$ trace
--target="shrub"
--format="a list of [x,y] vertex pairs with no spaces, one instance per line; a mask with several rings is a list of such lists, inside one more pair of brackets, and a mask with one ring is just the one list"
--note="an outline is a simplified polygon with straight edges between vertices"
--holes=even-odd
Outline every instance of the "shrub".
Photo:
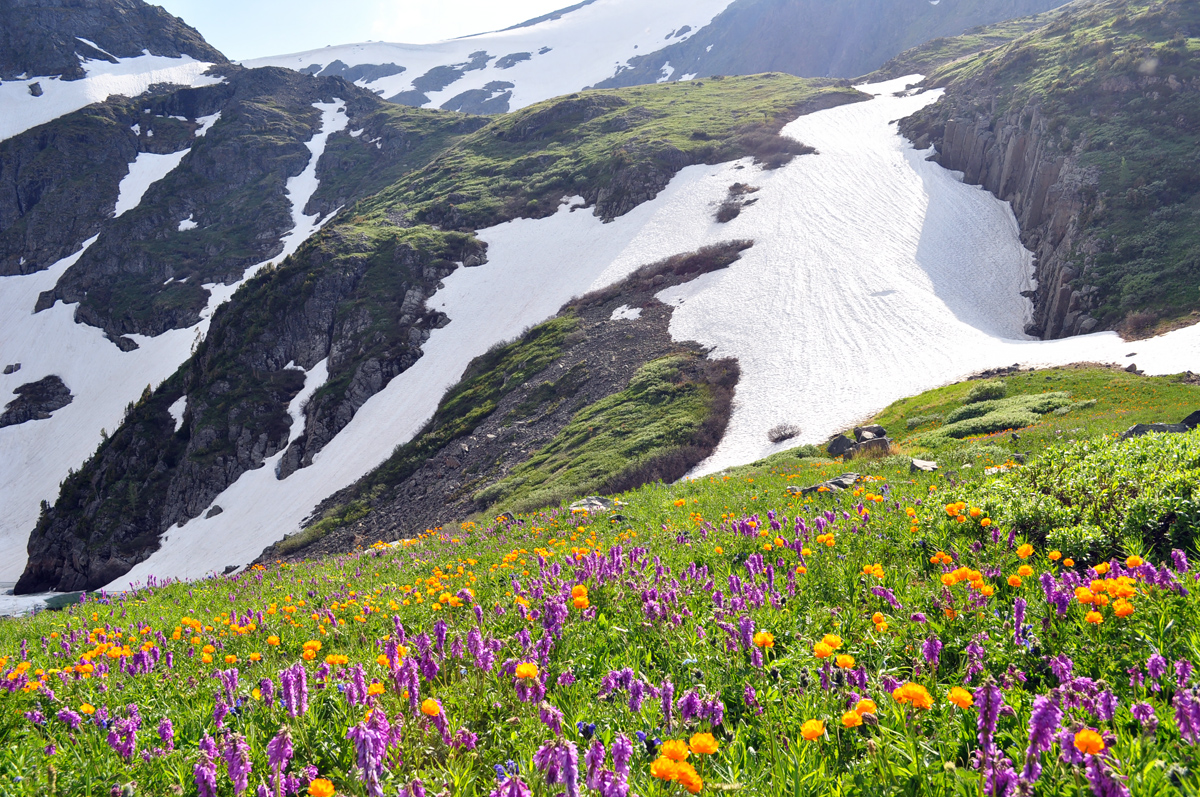
[[982,382],[974,387],[972,387],[964,401],[969,404],[984,401],[1004,398],[1007,392],[1007,386],[1005,382],[998,380]]
[[938,422],[942,420],[943,416],[939,414],[931,414],[927,415],[915,416],[906,420],[906,425],[909,430],[918,428],[929,423]]
[[800,434],[801,430],[797,425],[788,423],[782,423],[775,426],[768,431],[768,439],[773,443],[777,444],[796,437]]

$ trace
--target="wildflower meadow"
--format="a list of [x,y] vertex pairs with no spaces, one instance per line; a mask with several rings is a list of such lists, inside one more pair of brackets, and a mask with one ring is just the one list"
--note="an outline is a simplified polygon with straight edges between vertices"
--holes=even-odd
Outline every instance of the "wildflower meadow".
[[[197,583],[155,584],[121,596],[87,595],[77,606],[0,624],[0,795],[406,795],[777,795],[1167,795],[1200,793],[1195,756],[1200,737],[1200,607],[1188,536],[1172,535],[1163,549],[1129,533],[1070,549],[1057,549],[1010,508],[1040,466],[1009,463],[998,473],[952,468],[925,474],[893,460],[861,465],[853,488],[800,491],[849,469],[849,463],[794,459],[722,475],[631,491],[611,512],[548,511],[448,529],[318,562],[279,563]],[[1056,467],[1101,455],[1154,464],[1138,478],[1158,483],[1200,467],[1200,432],[1119,442],[1110,437],[1067,444],[1052,457]],[[1130,500],[1103,477],[1074,485],[1094,502]]]

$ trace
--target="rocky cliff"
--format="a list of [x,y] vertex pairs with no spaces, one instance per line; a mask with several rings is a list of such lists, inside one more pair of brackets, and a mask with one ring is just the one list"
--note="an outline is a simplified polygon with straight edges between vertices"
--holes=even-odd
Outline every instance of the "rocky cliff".
[[946,88],[944,99],[901,123],[901,130],[919,146],[936,146],[935,160],[1012,204],[1026,246],[1035,253],[1037,286],[1034,296],[1034,318],[1027,331],[1042,338],[1057,338],[1104,329],[1117,329],[1128,336],[1149,334],[1160,325],[1181,324],[1200,304],[1200,244],[1193,203],[1200,190],[1200,102],[1200,63],[1195,55],[1194,33],[1200,26],[1200,7],[1184,0],[1166,0],[1148,7],[1121,0],[1070,4],[1048,24],[1007,44],[936,69],[927,85]]
[[117,58],[135,57],[147,52],[153,55],[176,57],[186,55],[203,62],[224,64],[228,59],[207,43],[198,32],[161,8],[136,0],[0,0],[0,80],[11,80],[26,76],[60,76],[67,81],[85,77],[81,59],[115,62]]

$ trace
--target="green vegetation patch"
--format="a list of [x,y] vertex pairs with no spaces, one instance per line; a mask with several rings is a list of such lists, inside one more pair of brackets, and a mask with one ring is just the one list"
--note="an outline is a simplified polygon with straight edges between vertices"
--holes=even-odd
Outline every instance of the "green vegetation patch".
[[473,499],[482,506],[498,506],[517,511],[555,505],[574,496],[603,490],[605,485],[625,472],[636,470],[648,460],[689,443],[709,413],[711,390],[704,384],[689,377],[691,362],[700,355],[677,355],[649,362],[636,373],[625,390],[609,396],[579,411],[554,440],[500,481],[476,494]]

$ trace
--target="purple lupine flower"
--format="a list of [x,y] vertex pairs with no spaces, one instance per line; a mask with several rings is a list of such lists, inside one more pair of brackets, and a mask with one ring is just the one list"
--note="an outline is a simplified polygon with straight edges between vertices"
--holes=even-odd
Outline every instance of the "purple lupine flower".
[[225,692],[226,700],[229,704],[236,704],[239,678],[239,671],[235,668],[223,671],[219,670],[213,674],[220,680]]
[[1179,689],[1185,689],[1192,673],[1193,669],[1191,662],[1185,659],[1179,659],[1174,664],[1174,669],[1176,677],[1176,684]]
[[629,686],[629,695],[630,693],[629,706],[630,710],[636,713],[641,711],[641,707],[645,697],[645,685],[639,680],[634,679]]
[[666,678],[662,683],[660,690],[661,704],[664,717],[664,723],[667,730],[670,731],[672,724],[673,705],[674,685],[670,679]]
[[1109,690],[1105,690],[1099,694],[1095,713],[1098,718],[1103,721],[1111,721],[1115,715],[1118,703],[1116,696]]
[[1023,598],[1017,597],[1014,602],[1014,641],[1019,644],[1021,640],[1022,633],[1022,629],[1024,622],[1027,603]]
[[533,756],[534,767],[545,773],[547,785],[555,785],[561,782],[561,759],[556,742],[548,741],[540,746]]
[[234,733],[230,735],[227,741],[224,754],[228,772],[235,795],[241,795],[248,787],[248,781],[252,766],[249,746],[242,735]]
[[627,775],[629,772],[629,763],[632,758],[634,749],[632,742],[625,734],[621,733],[614,739],[612,747],[612,757],[615,772],[621,775]]
[[216,797],[217,793],[216,776],[216,762],[217,748],[215,743],[206,733],[199,743],[200,758],[193,767],[194,781],[196,785],[199,797]]
[[1146,665],[1147,671],[1151,678],[1155,680],[1161,679],[1167,671],[1167,660],[1158,653],[1154,653],[1148,659]]
[[1048,752],[1052,746],[1062,718],[1062,712],[1056,701],[1044,694],[1034,699],[1029,726],[1029,745],[1027,749],[1025,765],[1021,776],[1024,781],[1032,783],[1039,779],[1042,769],[1040,759],[1041,754]]
[[304,666],[298,663],[280,673],[280,679],[282,687],[280,699],[288,713],[293,718],[305,714],[307,707],[308,690],[307,685],[307,674]]
[[1088,755],[1087,759],[1085,773],[1094,795],[1101,797],[1129,797],[1130,793],[1122,781],[1117,778],[1111,770],[1102,756],[1098,755]]
[[924,624],[928,622],[927,618],[925,614],[920,612],[914,612],[910,617],[910,621],[918,623]]
[[160,722],[157,728],[157,732],[164,748],[166,752],[170,752],[174,750],[174,731],[172,721],[168,718],[164,717]]
[[725,710],[725,706],[720,697],[714,697],[704,703],[703,713],[713,727],[722,726]]
[[752,685],[746,684],[744,691],[744,700],[748,708],[754,711],[756,715],[762,714],[763,710],[757,701],[756,692]]
[[461,751],[471,751],[476,748],[478,741],[478,735],[465,728],[461,728],[454,737],[453,746]]
[[34,709],[23,713],[25,718],[25,719],[34,725],[41,726],[45,724],[45,715],[38,709]]
[[557,736],[561,736],[562,732],[562,723],[564,719],[563,713],[554,706],[546,702],[542,702],[539,708],[539,719]]
[[[369,797],[383,797],[384,793],[380,780],[383,770],[389,739],[387,720],[381,709],[374,709],[370,721],[360,723],[347,730],[346,737],[353,742],[356,752],[356,762]],[[382,720],[376,719],[382,715]]]
[[423,782],[419,779],[413,779],[402,791],[400,797],[426,797],[426,791]]
[[77,730],[82,723],[82,717],[77,713],[69,709],[65,708],[56,713],[56,717],[70,728],[71,732]]
[[892,610],[898,610],[902,608],[902,604],[896,598],[892,590],[886,588],[881,586],[876,586],[871,588],[871,593],[875,596],[881,598],[887,602]]
[[556,681],[556,685],[562,687],[567,687],[573,685],[576,680],[575,676],[572,671],[568,670],[559,675]]
[[283,789],[282,775],[293,755],[293,746],[290,732],[285,725],[267,744],[268,765],[271,769],[275,792],[275,797],[281,797]]
[[739,639],[744,650],[749,651],[754,650],[753,641],[753,631],[754,627],[753,622],[747,615],[743,615],[738,618]]
[[274,684],[272,680],[268,678],[260,679],[259,687],[261,698],[265,706],[270,709],[273,706],[274,698]]
[[931,636],[925,642],[922,650],[924,659],[929,666],[936,669],[939,663],[940,653],[944,645],[937,636]]
[[507,778],[499,784],[497,788],[490,793],[489,797],[532,797],[532,793],[529,787],[515,775]]
[[978,739],[985,764],[984,769],[996,753],[994,742],[994,735],[1003,702],[1003,695],[999,687],[989,679],[975,692],[976,707],[978,711]]
[[1200,739],[1200,705],[1188,690],[1181,690],[1175,693],[1174,704],[1176,711],[1176,721],[1183,739],[1189,744],[1196,744]]
[[1047,659],[1051,671],[1060,683],[1065,683],[1071,678],[1071,674],[1073,670],[1073,661],[1063,653],[1058,656]]
[[1145,702],[1135,703],[1130,709],[1133,715],[1143,727],[1147,734],[1151,736],[1155,734],[1158,726],[1158,721],[1153,706]]
[[563,764],[562,769],[563,781],[566,788],[566,797],[579,797],[579,784],[578,752],[576,746],[573,742],[563,739],[560,743],[561,756]]
[[603,743],[597,739],[592,744],[585,753],[584,759],[587,773],[585,782],[588,788],[595,790],[600,789],[599,778],[605,759],[605,748]]
[[1180,573],[1187,573],[1190,568],[1189,562],[1186,553],[1179,549],[1172,549],[1171,556],[1175,570]]
[[690,690],[681,697],[677,703],[681,722],[686,723],[690,723],[699,716],[702,709],[702,703],[696,690]]

